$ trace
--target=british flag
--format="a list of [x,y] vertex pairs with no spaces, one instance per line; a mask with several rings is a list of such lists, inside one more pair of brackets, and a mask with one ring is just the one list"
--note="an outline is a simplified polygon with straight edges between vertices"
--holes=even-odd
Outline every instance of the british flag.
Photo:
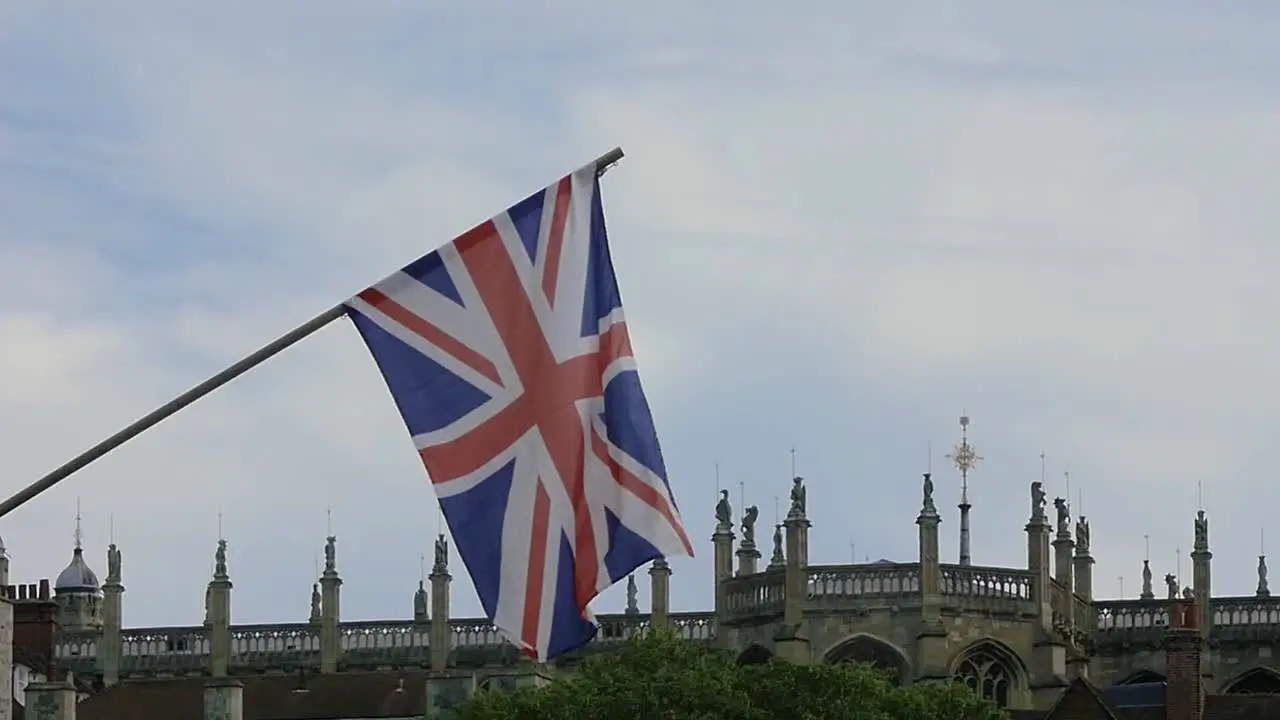
[[694,554],[672,494],[649,407],[639,380],[608,245],[596,166],[592,164],[547,187],[347,301],[348,311],[380,369],[432,481],[450,531],[486,613],[505,637],[532,657],[543,661],[585,645],[597,628],[588,605],[595,596],[651,559]]

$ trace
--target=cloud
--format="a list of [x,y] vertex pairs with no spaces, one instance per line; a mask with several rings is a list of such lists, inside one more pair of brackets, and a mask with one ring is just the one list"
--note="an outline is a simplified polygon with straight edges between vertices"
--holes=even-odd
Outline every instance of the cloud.
[[[305,18],[243,8],[186,15],[137,3],[109,13],[7,11],[0,62],[24,69],[0,80],[0,419],[8,484],[14,490],[229,363],[571,167],[621,142],[629,156],[604,182],[614,251],[643,373],[681,505],[694,536],[709,537],[716,473],[765,509],[786,492],[791,447],[811,488],[816,560],[913,556],[918,474],[933,461],[943,505],[958,500],[958,480],[942,465],[961,410],[970,412],[983,462],[972,480],[976,562],[1019,565],[1028,481],[1038,478],[1044,448],[1052,493],[1065,493],[1065,470],[1092,520],[1098,592],[1136,588],[1145,533],[1151,536],[1157,572],[1173,571],[1189,544],[1198,486],[1213,517],[1219,593],[1248,594],[1270,459],[1266,431],[1277,419],[1271,318],[1280,296],[1270,283],[1278,219],[1268,193],[1278,154],[1275,93],[1252,68],[1274,65],[1274,13],[1205,15],[1189,5],[1077,6],[1049,16],[1039,9],[920,14],[923,4],[873,12],[823,5],[804,17],[750,2],[736,12],[659,3],[642,13],[551,2],[513,18],[480,3],[463,11],[318,10]],[[129,624],[196,623],[221,509],[236,586],[236,621],[301,620],[331,507],[348,618],[405,617],[436,519],[429,491],[373,364],[341,321],[141,437],[4,520],[3,531],[19,576],[54,575],[66,561],[77,496],[95,559],[111,531],[124,551]],[[710,543],[676,569],[676,607],[710,607]],[[478,614],[475,596],[460,577],[454,597],[458,614]],[[1231,53],[1189,55],[1189,50],[1230,37]],[[946,515],[944,557],[955,558],[955,512]]]

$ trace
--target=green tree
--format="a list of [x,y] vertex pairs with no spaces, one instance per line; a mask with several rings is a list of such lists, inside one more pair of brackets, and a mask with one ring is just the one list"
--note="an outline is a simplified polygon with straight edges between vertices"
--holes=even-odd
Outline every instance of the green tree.
[[870,665],[852,664],[798,666],[777,660],[763,665],[740,666],[729,655],[686,642],[669,633],[653,633],[586,660],[576,674],[568,674],[547,685],[509,693],[482,691],[457,709],[457,720],[774,720],[1004,720],[1008,715],[960,684],[951,682],[927,682],[898,687]]

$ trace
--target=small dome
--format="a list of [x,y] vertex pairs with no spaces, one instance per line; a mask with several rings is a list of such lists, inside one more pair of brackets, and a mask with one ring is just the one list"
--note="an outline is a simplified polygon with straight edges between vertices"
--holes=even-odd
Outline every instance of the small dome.
[[84,559],[82,549],[77,547],[74,551],[71,563],[57,576],[55,584],[55,592],[73,592],[98,591],[101,587],[95,574],[88,566]]

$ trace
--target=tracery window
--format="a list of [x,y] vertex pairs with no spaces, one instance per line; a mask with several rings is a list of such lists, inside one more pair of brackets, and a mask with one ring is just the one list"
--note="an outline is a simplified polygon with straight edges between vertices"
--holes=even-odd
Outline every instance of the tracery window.
[[1224,690],[1224,694],[1275,694],[1280,693],[1280,676],[1268,669],[1256,668],[1243,674]]
[[978,649],[965,657],[957,667],[953,676],[982,697],[993,701],[1000,707],[1007,707],[1014,677],[1013,673],[1006,663],[985,649]]

